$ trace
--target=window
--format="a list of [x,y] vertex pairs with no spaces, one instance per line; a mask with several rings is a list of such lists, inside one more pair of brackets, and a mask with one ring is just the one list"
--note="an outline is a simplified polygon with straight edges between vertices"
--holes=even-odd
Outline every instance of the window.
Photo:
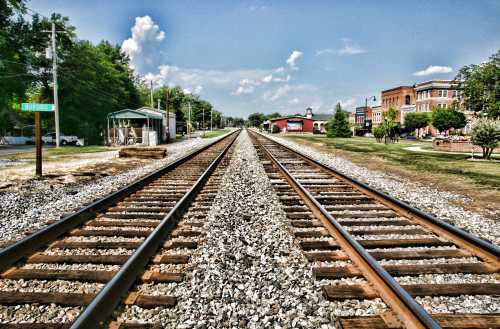
[[405,98],[405,105],[410,105],[411,101],[411,99],[410,95],[406,95]]
[[448,97],[448,90],[438,90],[438,97]]
[[451,97],[455,98],[459,98],[460,96],[460,91],[458,90],[453,90],[453,96]]

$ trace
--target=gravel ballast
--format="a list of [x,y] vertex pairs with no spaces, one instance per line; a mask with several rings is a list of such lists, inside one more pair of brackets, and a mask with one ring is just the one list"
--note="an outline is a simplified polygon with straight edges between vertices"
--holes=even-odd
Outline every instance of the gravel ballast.
[[435,215],[436,217],[468,231],[483,238],[491,241],[496,244],[500,244],[500,222],[486,218],[480,214],[466,210],[462,207],[453,204],[454,201],[467,199],[463,196],[436,189],[436,188],[393,175],[377,171],[372,170],[359,166],[348,160],[325,152],[319,151],[312,147],[305,145],[299,144],[278,136],[268,134],[267,136],[293,149],[301,152],[324,164],[332,167],[340,172],[365,183],[398,199],[406,202],[413,206]]
[[25,182],[16,192],[0,192],[0,233],[0,244],[6,245],[25,236],[24,231],[41,229],[46,226],[48,221],[58,220],[64,214],[75,210],[121,188],[139,178],[169,163],[194,150],[202,147],[216,139],[214,138],[201,139],[197,138],[174,143],[167,146],[168,155],[165,159],[155,160],[146,165],[129,170],[113,176],[102,177],[80,184],[52,185],[51,181],[39,180],[32,180]]
[[166,328],[196,328],[219,327],[273,328],[277,327],[316,328],[334,328],[333,321],[336,314],[375,314],[386,307],[380,300],[368,301],[346,301],[332,304],[323,298],[319,283],[312,277],[311,265],[307,263],[300,249],[294,242],[294,236],[287,228],[287,219],[247,134],[243,132],[238,140],[229,166],[222,180],[220,189],[205,223],[206,241],[192,257],[193,270],[188,273],[184,282],[175,286],[163,286],[164,291],[180,297],[176,308],[153,311],[130,306],[123,315],[122,319],[150,322],[160,321]]

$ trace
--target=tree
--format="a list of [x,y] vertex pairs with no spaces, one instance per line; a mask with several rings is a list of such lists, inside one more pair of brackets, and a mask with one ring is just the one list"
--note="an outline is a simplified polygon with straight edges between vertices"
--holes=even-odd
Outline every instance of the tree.
[[268,120],[281,117],[281,114],[277,112],[276,112],[269,114],[266,116],[267,120]]
[[373,128],[373,134],[377,142],[381,143],[383,138],[384,138],[385,134],[385,130],[383,126],[380,126]]
[[[430,117],[428,113],[426,112],[415,112],[413,113],[408,113],[405,117],[404,124],[407,131],[412,132],[418,129],[424,128],[429,125],[430,121]],[[418,133],[417,136],[418,138]]]
[[496,119],[500,118],[500,50],[489,58],[489,61],[478,65],[474,64],[462,67],[455,78],[458,89],[461,91],[465,107],[468,109],[477,113],[481,113],[490,118]]
[[442,132],[448,131],[453,128],[458,129],[465,127],[466,123],[466,119],[463,113],[451,108],[434,108],[432,114],[432,125],[437,129]]
[[481,146],[484,159],[491,159],[491,155],[494,149],[499,145],[500,141],[500,120],[494,120],[484,118],[477,121],[477,122],[473,128],[472,133],[471,140],[473,144]]
[[250,114],[248,118],[249,124],[252,127],[258,127],[266,120],[266,116],[262,113],[257,112],[255,113]]
[[384,133],[384,142],[386,145],[389,141],[393,143],[397,141],[399,137],[399,126],[397,122],[396,121],[397,113],[395,109],[391,107],[385,114],[384,112],[384,118],[383,122],[380,127],[383,129]]
[[328,123],[328,127],[327,134],[328,137],[339,137],[343,138],[352,137],[352,132],[349,127],[348,117],[349,115],[348,113],[342,110],[340,103],[337,103],[335,113]]

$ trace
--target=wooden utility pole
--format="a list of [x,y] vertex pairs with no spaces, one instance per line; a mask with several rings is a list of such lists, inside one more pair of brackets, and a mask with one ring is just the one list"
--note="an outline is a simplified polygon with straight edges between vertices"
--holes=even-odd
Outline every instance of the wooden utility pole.
[[165,92],[166,102],[167,120],[167,136],[166,140],[168,144],[170,141],[170,120],[169,116],[170,110],[169,89],[167,88]]
[[35,131],[36,153],[36,176],[41,177],[42,175],[42,154],[41,123],[41,113],[39,112],[35,112]]

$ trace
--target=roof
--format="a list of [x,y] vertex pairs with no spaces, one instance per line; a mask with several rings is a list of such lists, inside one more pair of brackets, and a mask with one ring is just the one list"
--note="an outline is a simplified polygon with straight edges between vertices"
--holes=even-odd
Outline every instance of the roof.
[[381,92],[384,93],[398,90],[399,89],[404,89],[413,88],[413,86],[399,86],[397,87],[396,87],[384,90]]
[[289,115],[291,116],[286,116],[270,119],[271,122],[278,121],[278,120],[291,119],[297,119],[310,120],[314,120],[309,118],[308,118],[302,115]]
[[161,111],[151,108],[143,107],[135,110],[133,109],[126,109],[114,112],[108,114],[109,117],[116,119],[163,119],[163,115],[167,112]]
[[313,114],[312,117],[313,120],[318,121],[327,121],[333,116],[330,114]]

